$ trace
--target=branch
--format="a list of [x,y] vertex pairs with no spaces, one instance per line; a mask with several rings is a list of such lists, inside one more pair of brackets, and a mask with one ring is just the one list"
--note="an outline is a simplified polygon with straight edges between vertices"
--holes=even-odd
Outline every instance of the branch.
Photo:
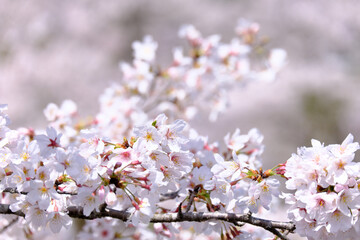
[[177,191],[168,193],[160,194],[160,198],[159,201],[165,201],[167,200],[174,199],[179,196],[178,194],[180,190]]
[[16,188],[12,188],[8,187],[9,188],[5,188],[2,192],[4,192],[14,194],[23,194],[25,195],[29,193],[27,192],[20,191],[20,193]]
[[[1,192],[4,192],[14,194],[20,194],[27,195],[28,193],[29,192],[19,191],[15,188],[9,187],[7,188],[6,188]],[[77,192],[63,192],[65,191],[56,190],[58,194],[74,195],[77,195]]]
[[275,228],[271,228],[269,229],[265,229],[269,231],[283,240],[289,240],[288,238],[281,233],[276,229]]
[[[168,200],[173,199],[179,196],[178,194],[180,190],[177,191],[168,193],[161,194],[160,199],[160,201],[164,201]],[[15,188],[7,187],[9,188],[5,188],[2,192],[4,192],[14,194],[20,194],[27,195],[28,193],[29,192],[20,191],[20,192]],[[73,195],[77,195],[77,193],[76,191],[72,192],[66,192],[58,190],[57,189],[57,193],[60,194]]]
[[194,190],[189,190],[190,195],[189,198],[188,204],[185,213],[186,211],[186,213],[190,211],[192,205],[195,197],[196,197],[200,189],[200,185],[198,185],[194,187]]
[[5,231],[17,222],[19,218],[17,217],[15,217],[15,218],[8,222],[7,226],[6,224],[1,230],[0,228],[0,234],[4,233]]
[[295,227],[294,223],[290,222],[284,222],[268,220],[254,217],[248,214],[222,213],[216,212],[189,212],[187,213],[183,213],[181,218],[179,218],[177,213],[155,214],[151,221],[152,222],[179,222],[188,221],[199,222],[203,222],[211,220],[220,220],[232,223],[242,222],[247,223],[267,229],[270,228],[284,229],[285,230],[294,231]]
[[21,211],[17,211],[15,212],[11,211],[9,207],[11,205],[5,204],[0,204],[0,214],[11,214],[23,217],[25,217],[25,214]]
[[[201,222],[212,220],[220,220],[232,223],[237,226],[242,223],[246,223],[261,227],[284,240],[288,240],[288,238],[279,232],[277,229],[287,230],[292,233],[295,229],[295,225],[291,222],[285,222],[273,221],[254,217],[250,214],[243,214],[225,213],[213,212],[209,213],[201,212],[189,212],[195,198],[199,190],[199,186],[195,186],[194,190],[189,190],[190,194],[188,204],[185,213],[182,213],[180,204],[178,213],[155,214],[150,221],[154,223],[161,222],[182,222],[186,221]],[[94,211],[88,216],[83,215],[83,207],[69,206],[67,210],[70,217],[90,220],[99,218],[108,217],[119,219],[123,221],[127,221],[131,215],[129,212],[116,210],[104,207],[99,211]],[[0,214],[11,214],[24,217],[24,213],[20,211],[14,212],[10,210],[9,205],[5,204],[0,204]],[[160,201],[176,198],[178,195],[178,191],[161,195]],[[15,188],[6,188],[2,192],[25,194],[29,194],[26,192],[20,192]],[[63,194],[76,195],[76,192],[66,192],[58,191],[59,194]]]
[[[240,222],[251,224],[256,226],[261,227],[273,233],[278,236],[282,239],[287,239],[283,236],[275,229],[289,230],[287,231],[293,232],[295,229],[295,224],[291,222],[285,222],[275,221],[254,217],[249,214],[222,213],[218,212],[186,212],[181,214],[175,213],[155,214],[150,221],[154,223],[165,223],[190,221],[191,222],[203,222],[213,220],[217,220],[224,221],[232,223],[236,225]],[[99,218],[108,217],[119,219],[123,221],[127,221],[132,214],[126,211],[122,211],[106,208],[102,209],[102,211],[94,211],[88,216],[83,215],[83,207],[69,206],[67,209],[69,216],[73,218],[88,219],[90,220]],[[23,217],[26,215],[20,211],[15,212],[11,211],[8,204],[0,204],[0,214],[12,214]]]

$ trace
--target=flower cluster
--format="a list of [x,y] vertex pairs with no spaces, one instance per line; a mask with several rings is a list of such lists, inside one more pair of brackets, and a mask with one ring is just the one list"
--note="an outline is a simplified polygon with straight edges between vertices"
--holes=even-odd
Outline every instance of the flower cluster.
[[359,181],[360,163],[354,162],[355,152],[360,148],[358,143],[353,141],[353,137],[350,133],[341,145],[336,144],[325,146],[316,140],[312,140],[312,147],[307,148],[303,147],[286,162],[284,175],[287,179],[286,184],[287,189],[295,190],[295,194],[284,194],[285,199],[287,204],[291,204],[288,214],[289,218],[296,223],[296,232],[311,239],[356,239],[359,233],[359,220],[360,196]]
[[156,52],[158,45],[151,36],[146,36],[143,41],[133,42],[134,58],[133,63],[121,63],[120,68],[123,74],[122,84],[113,84],[100,98],[101,109],[95,120],[100,134],[115,139],[120,139],[130,133],[132,128],[164,112],[172,120],[179,118],[190,120],[194,117],[199,109],[206,109],[207,106],[211,106],[210,120],[216,120],[218,114],[225,110],[228,105],[228,91],[237,86],[242,86],[253,81],[270,81],[275,79],[277,73],[284,64],[286,57],[286,52],[281,49],[266,50],[264,43],[258,36],[259,25],[240,19],[236,31],[236,37],[229,43],[223,43],[219,35],[204,37],[193,25],[184,25],[179,32],[179,36],[186,39],[188,43],[188,49],[178,47],[174,49],[172,61],[168,66],[161,67],[156,62]]
[[[354,162],[355,151],[359,149],[359,144],[353,142],[353,136],[349,135],[342,144],[325,146],[314,139],[310,148],[301,148],[285,163],[268,170],[263,170],[261,155],[264,150],[263,137],[256,128],[243,135],[238,128],[224,137],[225,149],[221,149],[219,142],[209,143],[207,137],[201,136],[184,121],[176,118],[191,119],[202,106],[212,106],[210,117],[213,121],[227,105],[226,91],[238,84],[242,85],[253,80],[271,81],[284,63],[286,53],[279,49],[267,51],[259,58],[265,61],[252,61],[252,57],[264,44],[257,36],[259,25],[241,19],[236,29],[237,37],[229,43],[222,43],[217,35],[205,37],[191,25],[181,27],[179,36],[186,39],[189,44],[188,54],[181,47],[174,50],[172,63],[166,67],[156,66],[156,51],[159,45],[148,35],[143,41],[133,43],[134,59],[132,63],[120,63],[124,82],[109,87],[100,98],[100,111],[91,121],[75,121],[78,106],[68,99],[59,106],[51,102],[43,112],[49,123],[45,131],[22,128],[15,130],[9,129],[10,120],[6,113],[7,105],[0,105],[0,188],[2,192],[0,212],[24,216],[19,221],[24,227],[23,235],[36,238],[39,232],[50,231],[57,234],[62,228],[69,228],[73,217],[90,219],[78,235],[79,239],[205,239],[247,239],[272,238],[274,234],[285,240],[282,230],[294,231],[311,239],[337,239],[341,237],[355,239],[359,232],[360,186],[360,163]],[[288,217],[292,222],[275,222],[256,217],[269,217],[279,197],[283,197],[289,206]],[[290,194],[280,194],[278,176],[286,177],[286,187],[295,192]],[[11,215],[0,221],[3,230],[18,220]],[[263,227],[247,226],[244,222]],[[8,231],[10,235],[17,231]]]
[[[46,108],[45,114],[54,121],[44,132],[24,131],[15,131],[8,128],[9,120],[4,111],[7,107],[2,105],[1,112],[2,121],[1,130],[2,139],[1,158],[2,169],[0,188],[8,193],[2,202],[9,204],[11,211],[20,211],[25,214],[24,223],[32,231],[38,231],[47,226],[54,232],[59,232],[62,227],[69,228],[71,220],[67,213],[70,206],[82,207],[84,216],[90,216],[93,211],[101,211],[105,208],[128,212],[129,216],[126,224],[129,229],[137,226],[138,230],[129,230],[131,234],[139,234],[139,228],[148,231],[143,225],[149,223],[154,214],[187,211],[197,212],[201,211],[237,213],[257,213],[262,207],[268,210],[272,197],[278,195],[278,181],[253,167],[260,164],[260,155],[262,151],[262,135],[255,129],[242,136],[239,130],[225,138],[227,149],[223,154],[219,154],[217,144],[208,144],[206,138],[198,135],[194,130],[189,128],[185,121],[177,120],[169,124],[165,115],[161,114],[152,121],[134,128],[131,140],[124,138],[122,142],[114,142],[97,136],[94,129],[85,129],[73,134],[76,128],[67,126],[75,112],[68,109],[76,109],[72,103],[67,101],[60,108],[52,104]],[[198,224],[197,232],[204,231],[210,233],[220,232],[225,236],[244,237],[249,235],[244,229],[240,230],[232,224],[216,221]],[[177,237],[173,233],[193,226],[182,222],[181,224],[158,224],[155,232],[170,237]],[[160,199],[173,194],[170,198],[171,205],[164,203]],[[117,234],[111,228],[114,220],[109,220],[109,234]],[[187,189],[192,189],[194,195],[188,196]],[[61,127],[62,134],[52,126]],[[80,236],[87,236],[85,231]]]

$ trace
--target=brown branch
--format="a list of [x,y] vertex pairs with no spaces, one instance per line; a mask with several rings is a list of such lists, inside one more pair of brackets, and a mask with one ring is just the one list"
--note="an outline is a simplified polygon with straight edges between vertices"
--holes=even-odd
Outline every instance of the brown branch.
[[19,192],[16,188],[12,188],[8,187],[9,188],[5,188],[2,192],[5,192],[13,194],[22,194],[26,195],[28,193],[26,192],[21,191]]
[[179,190],[175,192],[166,193],[162,194],[160,194],[160,198],[159,201],[164,201],[172,199],[174,199],[179,196],[178,194],[180,190]]
[[[164,201],[172,199],[174,199],[180,195],[178,195],[179,191],[173,192],[162,194],[161,193],[160,200],[160,201]],[[29,193],[27,192],[21,191],[19,192],[16,188],[12,188],[8,187],[9,188],[5,188],[2,192],[4,192],[14,194],[21,194],[25,195]],[[58,195],[59,194],[72,195],[77,195],[77,193],[76,191],[72,192],[68,192],[57,190]]]
[[[295,224],[291,222],[285,222],[275,221],[254,217],[249,214],[222,213],[218,212],[186,212],[181,214],[176,213],[172,213],[156,214],[152,217],[151,222],[156,223],[185,222],[183,221],[199,222],[203,222],[207,221],[216,220],[224,221],[236,224],[240,222],[251,224],[256,226],[261,227],[273,233],[283,239],[287,238],[283,236],[275,229],[289,230],[287,231],[293,232],[295,229]],[[73,218],[90,219],[94,219],[106,217],[109,217],[122,220],[123,221],[127,221],[132,214],[126,211],[122,211],[106,208],[101,211],[94,211],[88,216],[83,215],[83,207],[71,206],[67,208],[69,216]],[[23,217],[26,215],[20,211],[12,212],[10,209],[8,204],[0,204],[0,214],[12,214]]]
[[181,218],[178,217],[178,214],[174,213],[160,214],[155,214],[151,221],[152,222],[179,222],[188,221],[203,222],[213,220],[219,220],[226,221],[232,223],[242,222],[247,223],[267,229],[270,228],[284,229],[285,230],[294,231],[295,227],[294,223],[290,222],[285,222],[275,221],[254,217],[248,214],[223,213],[215,212],[189,212],[187,213],[183,213]]
[[182,203],[184,202],[181,202],[178,207],[178,214],[177,212],[178,218],[182,218],[183,217],[182,210]]
[[189,190],[190,196],[189,194],[189,199],[187,207],[185,213],[186,211],[186,213],[190,211],[192,205],[195,197],[196,197],[199,191],[201,186],[199,185],[198,185],[194,187],[194,190]]
[[289,240],[286,236],[281,233],[276,229],[272,228],[268,228],[270,229],[265,229],[268,231],[279,237],[280,239],[285,240]]
[[0,214],[11,214],[23,217],[25,217],[25,215],[22,211],[18,211],[14,212],[11,210],[10,210],[9,206],[11,205],[5,204],[0,204]]
[[[29,192],[19,191],[15,188],[7,187],[9,188],[5,188],[2,192],[4,192],[14,194],[20,194],[27,195],[28,193]],[[60,194],[73,195],[77,195],[77,192],[66,192],[58,190],[57,189],[57,193]]]
[[[217,212],[206,213],[204,212],[189,212],[193,203],[194,199],[200,190],[200,186],[196,186],[193,190],[189,190],[189,201],[185,213],[182,212],[180,203],[178,213],[155,214],[151,220],[152,223],[161,222],[179,222],[188,221],[201,222],[213,220],[220,220],[232,223],[237,226],[242,223],[246,223],[261,227],[284,240],[288,240],[288,238],[279,232],[277,229],[287,230],[292,233],[295,229],[295,225],[291,222],[285,222],[273,221],[254,217],[250,214],[221,213]],[[132,213],[121,211],[108,208],[107,209],[105,204],[99,211],[94,211],[88,216],[83,215],[83,207],[71,206],[67,208],[68,214],[71,218],[94,219],[108,217],[119,219],[123,221],[127,221]],[[20,211],[12,212],[7,204],[0,204],[0,214],[12,214],[24,217],[24,213]],[[162,201],[175,198],[178,196],[178,192],[163,194],[160,200]],[[27,192],[20,192],[15,188],[6,188],[2,192],[25,194],[26,196]],[[63,194],[76,195],[76,192],[64,192],[58,191],[59,194]]]

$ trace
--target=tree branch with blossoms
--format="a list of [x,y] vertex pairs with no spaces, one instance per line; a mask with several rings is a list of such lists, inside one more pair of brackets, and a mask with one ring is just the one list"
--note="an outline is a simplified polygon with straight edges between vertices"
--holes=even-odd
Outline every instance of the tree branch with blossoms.
[[[201,212],[186,212],[180,215],[175,213],[160,214],[156,214],[151,218],[150,222],[155,223],[161,223],[182,222],[186,221],[193,222],[202,222],[214,220],[223,221],[229,222],[234,224],[239,222],[251,224],[255,226],[261,227],[271,232],[278,236],[282,239],[288,239],[279,232],[274,233],[278,229],[283,230],[287,230],[291,232],[295,230],[295,225],[290,222],[285,222],[273,221],[259,218],[251,216],[251,214],[244,214],[222,213],[215,212],[211,213]],[[75,218],[86,219],[91,220],[100,218],[109,217],[122,220],[123,221],[127,221],[131,214],[125,211],[120,211],[112,209],[106,208],[102,211],[93,211],[90,215],[86,215],[83,213],[83,209],[84,208],[80,207],[71,206],[67,208],[67,213],[70,217]],[[0,204],[0,214],[11,214],[23,217],[26,215],[20,211],[12,212],[8,204]]]
[[[182,214],[181,207],[182,202],[177,213],[172,213],[156,214],[151,218],[150,222],[155,223],[161,223],[182,222],[186,221],[193,222],[203,222],[212,220],[225,221],[236,225],[246,223],[266,229],[282,239],[288,239],[276,229],[285,230],[292,232],[295,230],[295,225],[290,222],[284,222],[274,221],[253,217],[251,213],[245,214],[224,213],[214,212],[207,213],[205,212],[189,212],[195,198],[201,186],[196,186],[194,190],[190,191],[189,202],[186,208],[186,212]],[[126,222],[130,218],[131,212],[115,210],[110,208],[99,208],[99,211],[92,211],[89,215],[85,215],[83,207],[69,206],[65,212],[72,218],[77,218],[90,220],[107,217],[118,219]],[[0,214],[10,214],[23,217],[26,215],[21,211],[13,212],[8,204],[0,204]],[[19,192],[14,188],[6,188],[3,192],[15,194],[27,194],[27,192]],[[176,192],[165,195],[160,201],[163,201],[175,198],[178,193]],[[75,195],[78,193],[70,192],[59,192],[59,194],[64,194]],[[18,219],[14,219],[9,225],[4,228],[4,230],[16,222]]]
[[[195,27],[188,25],[181,28],[179,35],[187,40],[189,49],[176,48],[173,53],[173,60],[169,66],[161,67],[155,63],[158,45],[149,35],[141,42],[133,42],[134,62],[120,64],[123,77],[121,84],[115,84],[106,90],[100,98],[100,112],[90,121],[75,121],[77,107],[72,101],[66,100],[59,106],[53,103],[47,106],[44,113],[49,123],[45,130],[23,129],[11,130],[6,104],[0,104],[0,214],[21,216],[18,221],[3,220],[3,234],[8,234],[8,229],[16,225],[24,226],[34,239],[39,232],[50,230],[54,233],[70,227],[73,218],[89,219],[78,235],[78,239],[88,239],[92,236],[106,236],[112,239],[131,238],[157,238],[182,239],[182,234],[202,234],[208,238],[233,239],[274,238],[287,239],[287,234],[294,233],[313,239],[324,239],[355,238],[359,231],[360,187],[360,164],[353,161],[359,146],[351,134],[340,144],[325,146],[318,141],[312,139],[312,147],[302,147],[285,162],[267,170],[262,170],[263,135],[255,128],[244,134],[238,129],[224,137],[225,146],[222,150],[217,143],[209,143],[207,137],[201,136],[187,123],[204,106],[211,106],[210,120],[216,120],[218,116],[228,106],[227,92],[238,85],[242,86],[255,80],[272,81],[285,62],[286,52],[280,49],[267,50],[263,40],[258,37],[259,25],[241,19],[236,29],[237,36],[229,43],[223,43],[218,35],[204,37]],[[281,209],[278,198],[283,198],[290,207],[287,211],[288,221],[268,220]],[[280,193],[278,176],[286,179],[285,187],[294,193]],[[264,54],[254,58],[258,51]]]

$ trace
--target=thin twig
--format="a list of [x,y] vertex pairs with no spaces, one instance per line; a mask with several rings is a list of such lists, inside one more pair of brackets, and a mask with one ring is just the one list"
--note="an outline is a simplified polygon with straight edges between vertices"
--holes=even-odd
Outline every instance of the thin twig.
[[29,193],[27,192],[19,191],[15,188],[13,188],[7,187],[9,188],[5,188],[2,192],[5,192],[13,194],[23,194],[25,195]]
[[289,240],[289,238],[288,238],[277,230],[278,229],[273,228],[269,228],[267,229],[268,228],[264,229],[272,233],[280,238],[280,239],[285,240]]
[[182,203],[184,202],[181,202],[178,207],[178,216],[177,217],[181,219],[183,217],[182,208]]
[[[24,191],[19,191],[15,188],[7,187],[9,188],[5,188],[2,192],[4,192],[14,194],[21,194],[26,195],[29,193]],[[72,192],[66,192],[58,190],[57,191],[58,194],[73,195],[77,195],[77,192],[76,191]]]
[[194,190],[189,190],[190,194],[188,203],[185,213],[186,211],[186,213],[190,211],[192,205],[195,197],[197,196],[198,192],[200,189],[200,185],[198,185],[194,187]]
[[1,229],[0,230],[0,234],[4,233],[4,232],[18,221],[19,217],[16,217],[10,221],[9,222],[8,224]]
[[[161,194],[160,199],[160,201],[164,201],[172,199],[174,199],[179,196],[178,194],[180,190],[177,190],[179,191],[167,193],[163,194]],[[5,188],[2,192],[4,192],[14,194],[21,194],[26,195],[29,193],[24,191],[19,191],[15,188],[13,188],[7,187],[9,188]],[[68,192],[57,190],[58,195],[59,194],[70,195],[77,195],[77,193],[76,191],[72,192]]]
[[161,194],[159,201],[160,199],[160,201],[164,201],[172,199],[174,199],[179,196],[178,194],[180,190],[177,190],[179,191],[167,193]]

